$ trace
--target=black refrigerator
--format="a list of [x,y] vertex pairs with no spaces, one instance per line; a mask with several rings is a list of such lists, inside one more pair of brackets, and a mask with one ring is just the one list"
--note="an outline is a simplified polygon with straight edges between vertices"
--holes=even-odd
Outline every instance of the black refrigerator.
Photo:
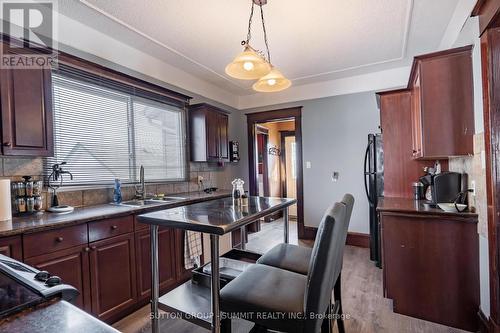
[[364,163],[364,181],[365,189],[369,204],[369,218],[370,240],[370,259],[375,262],[376,267],[381,267],[380,233],[379,220],[377,210],[378,198],[384,196],[384,167],[382,134],[368,134],[368,142],[365,154]]

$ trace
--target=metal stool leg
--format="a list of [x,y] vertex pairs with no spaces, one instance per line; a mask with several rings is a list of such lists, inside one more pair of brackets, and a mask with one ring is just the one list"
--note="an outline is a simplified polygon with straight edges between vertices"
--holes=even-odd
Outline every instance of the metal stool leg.
[[338,315],[337,324],[339,333],[345,333],[345,331],[344,322],[342,317],[343,311],[342,312],[341,291],[341,274],[339,274],[339,276],[334,286],[334,299],[335,301],[338,305],[338,310],[336,314]]

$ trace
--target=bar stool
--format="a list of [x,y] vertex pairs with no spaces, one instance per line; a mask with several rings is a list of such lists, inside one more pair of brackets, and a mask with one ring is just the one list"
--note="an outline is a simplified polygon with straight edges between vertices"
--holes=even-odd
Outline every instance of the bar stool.
[[[282,243],[277,245],[267,252],[260,258],[257,261],[257,263],[271,266],[287,270],[301,274],[307,275],[308,273],[312,249],[311,248]],[[339,317],[337,321],[338,328],[340,333],[345,332],[344,324],[341,316],[342,314],[341,289],[341,277],[339,273],[338,279],[335,283],[334,288],[334,299]],[[350,194],[345,194],[342,201],[346,206],[346,214],[347,224],[349,224],[354,204],[354,197]]]
[[[308,274],[306,275],[262,264],[256,264],[250,267],[228,284],[221,291],[221,310],[228,315],[233,315],[253,322],[269,329],[287,332],[302,332],[307,333],[320,332],[324,321],[324,315],[330,312],[331,291],[340,274],[342,263],[342,257],[346,239],[348,226],[346,205],[342,203],[337,203],[327,211],[320,224],[314,246],[311,252]],[[230,331],[230,326],[225,323],[226,332]]]

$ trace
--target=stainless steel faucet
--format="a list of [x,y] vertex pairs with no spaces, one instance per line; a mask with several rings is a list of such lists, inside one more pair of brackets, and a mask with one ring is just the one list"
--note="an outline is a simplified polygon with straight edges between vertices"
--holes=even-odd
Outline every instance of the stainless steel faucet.
[[136,199],[138,199],[142,200],[146,199],[145,179],[144,172],[144,167],[142,164],[140,167],[140,181],[139,190],[136,184],[136,191],[135,195]]

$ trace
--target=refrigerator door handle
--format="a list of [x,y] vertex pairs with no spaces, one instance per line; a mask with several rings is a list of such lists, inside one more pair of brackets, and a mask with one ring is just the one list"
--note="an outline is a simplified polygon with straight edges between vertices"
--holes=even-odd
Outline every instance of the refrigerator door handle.
[[367,177],[369,177],[371,173],[368,171],[367,170],[367,164],[369,152],[371,144],[372,143],[369,143],[366,149],[364,160],[364,180],[365,190],[368,200],[370,204],[374,204],[371,198],[368,188]]

